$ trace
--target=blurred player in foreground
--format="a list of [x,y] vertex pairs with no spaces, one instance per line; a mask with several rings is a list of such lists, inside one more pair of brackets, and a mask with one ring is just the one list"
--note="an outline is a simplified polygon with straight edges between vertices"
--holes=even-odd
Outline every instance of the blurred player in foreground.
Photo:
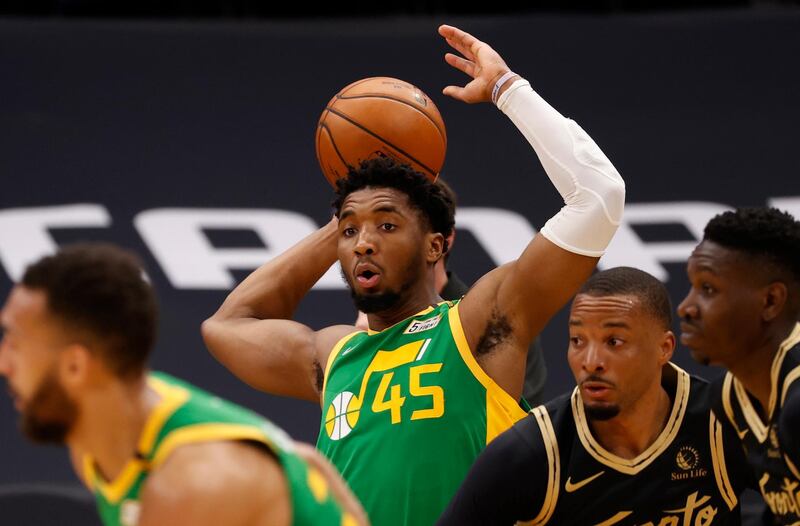
[[[594,141],[575,123],[559,114],[531,89],[529,83],[512,72],[493,48],[452,26],[440,26],[439,33],[463,56],[445,55],[448,63],[473,78],[465,87],[447,86],[444,93],[467,103],[496,101],[530,142],[567,205],[550,220],[516,260],[484,275],[459,302],[443,302],[434,288],[433,267],[447,250],[446,240],[453,227],[451,208],[439,187],[414,170],[386,159],[367,161],[338,183],[335,220],[254,272],[231,293],[217,313],[203,324],[203,334],[210,351],[240,378],[260,390],[322,403],[322,418],[318,447],[340,471],[364,506],[373,524],[430,526],[442,512],[476,457],[489,441],[526,414],[519,406],[528,345],[591,273],[616,230],[624,205],[624,182]],[[334,326],[317,331],[289,319],[302,298],[338,257],[358,309],[368,314],[370,331],[357,331],[354,326]]]
[[677,309],[681,318],[681,342],[690,348],[695,359],[705,364],[723,365],[729,371],[717,384],[718,403],[715,409],[719,418],[737,433],[745,450],[759,490],[778,524],[800,524],[800,384],[800,259],[800,222],[787,213],[771,208],[743,208],[717,215],[706,226],[703,239],[690,256],[687,268],[691,289]]
[[578,385],[573,392],[544,404],[499,437],[481,454],[439,524],[444,525],[507,525],[516,523],[581,525],[592,524],[739,524],[738,496],[750,480],[744,456],[734,433],[724,431],[711,410],[709,384],[670,363],[676,340],[670,329],[672,312],[666,287],[655,278],[637,269],[622,267],[599,272],[589,279],[575,297],[570,311],[568,361]]
[[100,516],[107,526],[220,525],[364,525],[364,513],[333,469],[311,446],[297,447],[282,431],[252,412],[211,395],[165,374],[147,372],[146,361],[156,338],[157,308],[154,293],[137,261],[130,253],[109,245],[76,245],[28,266],[20,284],[13,288],[0,314],[4,334],[0,350],[0,372],[6,379],[26,435],[36,442],[67,444],[76,473],[95,495]]

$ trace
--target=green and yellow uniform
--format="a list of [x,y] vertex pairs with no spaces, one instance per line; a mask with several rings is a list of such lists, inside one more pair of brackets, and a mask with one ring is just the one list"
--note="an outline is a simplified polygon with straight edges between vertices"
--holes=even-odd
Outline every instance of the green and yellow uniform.
[[492,439],[527,413],[481,369],[467,345],[456,302],[440,303],[380,332],[356,332],[344,338],[334,347],[327,364],[323,389],[322,422],[317,447],[334,463],[364,506],[372,523],[378,526],[427,526],[433,524],[451,499],[476,457]]
[[285,433],[260,416],[246,409],[216,397],[193,386],[162,373],[150,373],[147,384],[160,395],[159,403],[149,416],[140,437],[136,454],[113,481],[107,481],[98,473],[93,458],[87,454],[82,458],[82,473],[84,481],[94,494],[101,519],[106,526],[136,526],[139,516],[139,496],[148,476],[162,464],[176,448],[188,444],[223,440],[246,441],[261,444],[271,451],[282,466],[291,494],[294,525],[352,526],[356,522],[334,501],[324,476],[292,452],[292,442]]

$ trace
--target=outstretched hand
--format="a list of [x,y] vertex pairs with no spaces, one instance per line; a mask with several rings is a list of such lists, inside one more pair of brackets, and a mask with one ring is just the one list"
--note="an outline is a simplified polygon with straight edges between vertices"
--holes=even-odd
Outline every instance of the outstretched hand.
[[452,26],[442,24],[439,28],[439,34],[444,37],[448,44],[463,56],[450,53],[445,54],[445,60],[448,64],[472,77],[472,80],[462,87],[450,85],[444,88],[443,94],[468,103],[474,103],[491,101],[491,92],[498,79],[510,69],[499,54],[487,44],[477,39],[472,35]]

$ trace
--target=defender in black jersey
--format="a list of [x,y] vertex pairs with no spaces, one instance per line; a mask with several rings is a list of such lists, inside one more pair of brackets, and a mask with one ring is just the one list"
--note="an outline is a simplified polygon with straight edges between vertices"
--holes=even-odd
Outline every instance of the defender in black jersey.
[[739,524],[738,496],[749,481],[746,460],[734,434],[725,431],[710,409],[710,384],[689,374],[669,362],[676,340],[670,329],[671,308],[666,290],[657,279],[639,270],[623,267],[600,272],[588,280],[575,298],[570,312],[569,362],[578,384],[574,391],[532,410],[531,414],[493,441],[478,459],[438,524],[512,525],[516,522],[535,525],[680,524],[684,525]]
[[787,213],[771,208],[743,208],[716,216],[706,225],[703,241],[696,247],[688,261],[688,272],[691,288],[678,310],[681,319],[681,341],[688,346],[697,361],[722,365],[730,372],[716,384],[716,414],[725,425],[736,432],[744,448],[758,488],[779,524],[800,524],[800,381],[800,269],[800,222]]

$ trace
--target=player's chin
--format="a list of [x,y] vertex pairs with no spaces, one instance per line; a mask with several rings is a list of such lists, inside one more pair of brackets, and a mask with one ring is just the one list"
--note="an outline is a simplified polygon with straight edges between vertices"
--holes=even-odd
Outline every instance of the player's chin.
[[617,416],[620,412],[620,408],[618,404],[610,402],[590,402],[588,403],[584,402],[584,406],[585,412],[589,420],[597,420],[602,421],[609,420]]

